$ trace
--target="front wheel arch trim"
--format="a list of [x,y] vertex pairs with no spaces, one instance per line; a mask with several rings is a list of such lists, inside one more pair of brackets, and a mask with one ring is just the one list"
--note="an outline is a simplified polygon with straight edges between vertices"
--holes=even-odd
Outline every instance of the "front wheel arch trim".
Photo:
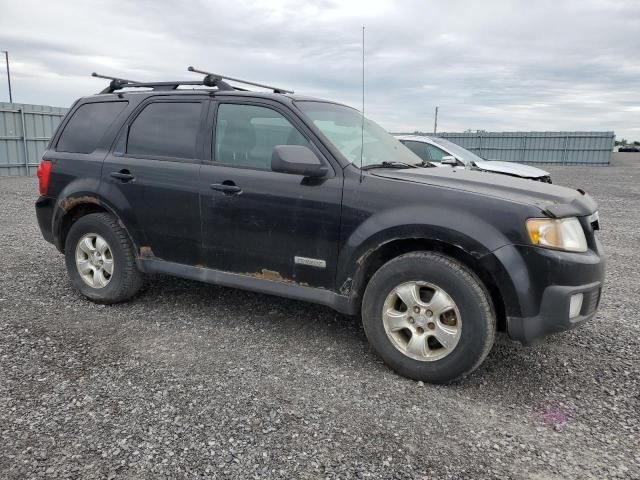
[[473,271],[488,290],[494,305],[498,321],[498,330],[503,331],[506,327],[505,303],[502,292],[494,275],[485,268],[477,258],[460,246],[440,240],[431,239],[427,237],[412,237],[408,238],[393,238],[379,244],[375,249],[371,249],[358,259],[357,263],[358,267],[354,274],[353,278],[349,279],[342,285],[341,290],[349,288],[350,303],[360,312],[364,292],[372,276],[382,265],[390,260],[406,253],[417,251],[425,251],[439,253],[457,260]]

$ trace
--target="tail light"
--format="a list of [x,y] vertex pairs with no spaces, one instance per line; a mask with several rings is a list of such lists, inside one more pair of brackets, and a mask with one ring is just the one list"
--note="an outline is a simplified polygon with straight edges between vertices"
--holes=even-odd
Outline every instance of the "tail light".
[[39,180],[39,191],[40,195],[47,195],[48,191],[50,178],[52,167],[52,162],[49,160],[42,160],[37,170],[37,176]]

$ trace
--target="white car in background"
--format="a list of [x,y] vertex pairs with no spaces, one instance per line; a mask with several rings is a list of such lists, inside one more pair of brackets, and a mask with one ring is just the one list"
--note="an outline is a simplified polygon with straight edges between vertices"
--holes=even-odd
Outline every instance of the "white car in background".
[[394,135],[397,139],[422,159],[439,167],[453,167],[458,166],[466,168],[514,176],[548,183],[552,183],[550,173],[538,168],[513,162],[485,160],[472,152],[443,138],[418,135]]

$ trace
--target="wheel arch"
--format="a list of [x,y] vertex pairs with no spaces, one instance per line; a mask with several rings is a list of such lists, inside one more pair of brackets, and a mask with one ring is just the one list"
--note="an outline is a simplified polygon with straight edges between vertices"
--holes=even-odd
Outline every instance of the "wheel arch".
[[94,213],[107,213],[113,216],[126,233],[133,246],[135,251],[138,252],[139,239],[135,238],[125,224],[115,208],[103,199],[97,195],[91,194],[84,194],[70,197],[58,202],[54,219],[55,244],[59,251],[64,253],[65,242],[70,229],[76,221],[85,216]]
[[383,265],[390,260],[404,254],[416,251],[426,251],[438,253],[448,256],[458,261],[467,267],[477,276],[489,293],[497,316],[498,330],[504,330],[506,326],[505,302],[496,279],[474,255],[461,246],[443,240],[420,236],[413,236],[400,238],[391,238],[366,251],[357,261],[358,267],[354,273],[353,278],[347,279],[348,285],[343,285],[340,289],[349,288],[350,300],[358,305],[358,312],[366,288],[373,274]]

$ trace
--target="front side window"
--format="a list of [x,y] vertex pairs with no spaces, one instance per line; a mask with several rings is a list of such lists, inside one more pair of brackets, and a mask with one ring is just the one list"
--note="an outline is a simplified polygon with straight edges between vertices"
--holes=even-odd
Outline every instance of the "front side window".
[[271,169],[271,158],[274,148],[279,145],[300,145],[310,147],[309,141],[281,114],[269,108],[251,105],[231,104],[221,104],[218,109],[215,131],[214,158],[216,162],[238,166],[267,170]]
[[401,142],[415,154],[423,160],[426,161],[431,161],[432,159],[430,155],[429,145],[423,142],[415,141],[401,140]]
[[436,162],[441,162],[443,157],[446,156],[450,156],[448,153],[443,150],[439,148],[429,144],[425,144],[429,152],[431,159],[431,161]]
[[384,162],[401,162],[416,165],[422,164],[422,160],[386,131],[374,122],[362,117],[361,113],[356,110],[346,106],[324,102],[312,101],[299,101],[295,103],[308,117],[349,162],[359,166],[361,162],[363,166],[380,164]]
[[202,103],[198,102],[158,102],[147,105],[130,126],[127,143],[126,153],[130,155],[153,156],[192,159],[196,158],[197,136],[201,121]]
[[75,153],[92,153],[97,147],[99,142],[117,117],[124,109],[129,102],[121,102],[110,102],[88,103],[81,106],[77,109],[67,124],[58,141],[56,148],[57,151]]

